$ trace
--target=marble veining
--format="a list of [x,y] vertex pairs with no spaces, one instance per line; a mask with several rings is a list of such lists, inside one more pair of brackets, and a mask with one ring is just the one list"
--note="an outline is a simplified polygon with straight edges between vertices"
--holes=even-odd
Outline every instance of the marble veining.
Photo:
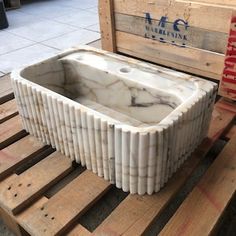
[[217,85],[199,78],[122,56],[89,47],[84,46],[70,49],[58,55],[43,61],[15,71],[11,75],[14,91],[24,128],[45,143],[50,145],[88,169],[126,191],[141,194],[158,192],[182,164],[191,154],[207,134],[217,89]]

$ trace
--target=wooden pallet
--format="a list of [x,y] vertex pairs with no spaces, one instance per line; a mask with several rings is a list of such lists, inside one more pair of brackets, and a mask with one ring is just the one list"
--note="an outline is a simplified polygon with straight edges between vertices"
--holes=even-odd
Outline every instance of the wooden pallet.
[[[32,136],[27,134],[22,128],[10,85],[8,76],[0,79],[0,193],[0,210],[2,219],[16,235],[99,235],[155,235],[161,231],[161,235],[207,235],[217,230],[223,216],[236,190],[236,139],[234,121],[236,113],[236,105],[221,99],[215,105],[214,111],[208,136],[193,154],[160,192],[151,196],[128,195],[116,189],[103,179],[77,165],[63,155],[42,143]],[[194,172],[217,142],[223,135],[225,140],[229,140],[221,152],[177,209],[160,227],[159,219],[166,214],[171,203],[175,201],[176,197],[186,186]],[[86,218],[92,221],[97,217],[98,221],[93,227],[93,221],[89,226],[86,222]],[[117,199],[114,204],[106,203],[115,195]]]

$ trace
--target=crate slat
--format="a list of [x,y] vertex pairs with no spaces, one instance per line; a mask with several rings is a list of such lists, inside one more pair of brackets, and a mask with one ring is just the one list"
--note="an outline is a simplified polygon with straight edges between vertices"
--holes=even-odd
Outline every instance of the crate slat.
[[25,136],[26,134],[25,130],[24,132],[23,130],[21,121],[19,115],[16,116],[8,120],[1,124],[0,125],[0,149],[2,149],[9,145],[15,141]]
[[158,0],[154,1],[138,0],[134,1],[126,0],[114,0],[114,12],[119,13],[130,15],[134,15],[138,16],[143,17],[145,13],[151,13],[152,19],[159,19],[163,16],[167,16],[169,22],[173,22],[177,19],[182,18],[188,21],[189,26],[199,28],[221,32],[228,33],[229,29],[229,23],[231,18],[232,12],[232,8],[226,6],[224,7],[213,4],[203,4],[195,2],[190,3],[181,1],[168,1]]
[[14,174],[1,182],[0,185],[0,206],[6,210],[15,214],[21,210],[27,205],[34,199],[51,186],[71,171],[72,167],[71,160],[59,153],[55,152],[32,167],[26,171],[19,175]]
[[[199,51],[198,49],[208,50],[214,52],[225,54],[227,44],[228,40],[228,34],[220,32],[193,27],[189,26],[187,35],[188,39],[186,43],[187,47],[196,48],[192,51]],[[126,33],[143,37],[147,33],[146,38],[151,38],[155,33],[151,34],[151,32],[146,32],[146,28],[147,23],[144,15],[142,16],[136,16],[118,13],[115,13],[116,27],[116,31],[120,31]],[[167,22],[165,25],[165,30],[170,32],[174,35],[177,35],[173,28],[173,23]],[[182,37],[175,38],[175,43],[180,47],[182,47],[183,40]],[[162,35],[162,39],[166,41],[164,42],[172,43],[172,41],[168,35]],[[152,25],[156,25],[160,24],[160,20],[152,20]],[[184,31],[184,25],[179,25],[180,31]],[[179,53],[184,50],[177,47]],[[121,43],[117,42],[118,46]],[[168,53],[167,49],[165,53]],[[152,26],[147,26],[149,28]],[[188,48],[190,52],[191,50]]]
[[182,48],[180,51],[179,47],[174,47],[167,43],[162,43],[158,41],[149,39],[124,32],[116,31],[116,39],[118,51],[137,57],[143,58],[149,61],[153,62],[167,66],[176,68],[180,70],[187,70],[192,73],[198,72],[198,74],[204,76],[208,77],[212,77],[216,79],[220,79],[220,74],[222,73],[222,69],[224,65],[224,54],[217,54],[213,52],[209,52],[206,56],[204,50],[198,50],[194,48]]
[[40,208],[35,208],[28,217],[20,220],[20,224],[32,235],[51,235],[62,234],[70,225],[74,221],[92,204],[96,201],[110,188],[110,184],[106,181],[98,177],[90,171],[85,171],[56,194],[49,199],[45,204],[42,204]]
[[[207,153],[219,137],[233,120],[235,116],[235,113],[224,111],[216,105],[215,106],[213,116],[208,134],[208,137],[190,158],[185,163],[181,169],[169,180],[167,185],[157,194],[150,196],[143,196],[129,195],[95,231],[95,235],[109,235],[112,233],[119,235],[138,235],[144,232],[152,222],[161,212],[169,201],[174,197],[177,192],[183,185],[198,164]],[[217,104],[222,102],[220,100]]]
[[167,224],[160,234],[161,235],[208,235],[212,234],[217,223],[223,214],[223,213],[236,191],[236,142],[236,135],[229,142],[208,170],[201,180],[190,194],[185,200],[175,214]]

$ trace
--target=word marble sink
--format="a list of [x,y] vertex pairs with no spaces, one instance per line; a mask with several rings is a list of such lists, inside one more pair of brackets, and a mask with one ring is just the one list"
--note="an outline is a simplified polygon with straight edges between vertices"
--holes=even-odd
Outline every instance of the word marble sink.
[[151,194],[160,190],[172,175],[191,154],[207,134],[217,88],[216,84],[185,74],[125,57],[89,47],[79,47],[67,51],[41,62],[13,72],[11,76],[16,99],[24,128],[47,144],[51,144],[56,149],[100,176],[126,191],[141,194]]

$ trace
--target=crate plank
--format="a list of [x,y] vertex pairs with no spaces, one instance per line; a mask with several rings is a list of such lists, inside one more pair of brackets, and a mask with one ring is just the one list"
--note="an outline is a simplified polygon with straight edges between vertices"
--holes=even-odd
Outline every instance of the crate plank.
[[7,120],[7,119],[11,118],[17,114],[18,114],[17,107],[16,103],[14,99],[13,99],[9,101],[0,105],[0,124]]
[[209,52],[206,54],[204,50],[200,50],[193,48],[184,48],[174,47],[167,43],[162,43],[158,41],[149,39],[142,37],[130,34],[124,32],[116,31],[116,39],[118,51],[137,57],[140,57],[152,62],[158,63],[167,66],[176,68],[180,70],[186,70],[192,73],[196,73],[196,71],[200,75],[219,79],[224,65],[224,54],[218,54],[213,52]]
[[58,152],[55,152],[32,167],[19,175],[14,174],[4,180],[0,184],[0,206],[9,212],[15,214],[21,210],[33,200],[43,192],[55,183],[62,178],[72,170],[71,160],[67,158],[63,155]]
[[236,183],[236,136],[234,136],[225,147],[194,189],[185,200],[174,215],[161,232],[160,235],[197,235],[209,235],[213,233],[216,225],[234,194],[235,194],[236,188],[235,181]]
[[[119,13],[130,15],[134,15],[138,16],[143,17],[145,13],[151,13],[152,18],[158,20],[163,16],[168,17],[168,22],[173,22],[177,19],[183,19],[187,21],[190,26],[209,30],[213,30],[219,32],[228,33],[230,25],[229,24],[231,17],[233,8],[227,7],[218,6],[213,4],[203,4],[195,2],[190,3],[179,1],[166,1],[160,0],[152,1],[138,0],[134,1],[126,0],[114,0],[114,12]],[[209,20],[213,18],[215,20]]]
[[14,98],[13,92],[11,84],[10,77],[9,75],[5,75],[5,76],[0,77],[1,84],[0,89],[0,104],[1,104],[13,98]]
[[9,145],[15,141],[23,137],[27,134],[24,130],[23,132],[22,124],[19,115],[16,116],[8,120],[1,124],[0,125],[0,149],[2,149]]
[[16,142],[1,150],[0,151],[0,180],[4,178],[6,175],[10,173],[23,163],[29,160],[34,156],[35,156],[47,148],[45,145],[32,136],[30,135],[29,135],[25,137]]
[[31,212],[31,214],[24,218],[19,221],[23,228],[24,228],[32,235],[51,235],[62,234],[77,218],[83,214],[86,209],[103,195],[111,186],[108,182],[103,179],[98,177],[90,171],[85,171],[75,179],[51,198],[44,204],[40,207]]
[[[191,47],[215,52],[225,54],[227,44],[228,40],[228,34],[215,31],[205,30],[205,29],[188,26],[187,32],[185,41],[182,37],[177,37],[178,35],[173,28],[173,23],[167,22],[165,25],[165,30],[169,32],[169,34],[163,35],[157,34],[154,30],[154,32],[150,30],[156,28],[154,27],[160,24],[160,20],[152,20],[152,24],[147,24],[145,17],[135,16],[117,13],[115,15],[116,25],[115,23],[116,30],[127,33],[148,38],[159,41],[161,37],[161,39],[171,44],[173,40],[178,47],[183,47],[183,42],[186,47]],[[185,25],[178,25],[179,29],[182,33],[185,29]],[[174,39],[169,36],[170,33],[176,37]],[[181,52],[180,48],[179,50],[180,54]],[[146,30],[148,27],[149,31]]]
[[[161,212],[178,191],[184,184],[192,172],[223,132],[233,120],[235,116],[235,113],[225,111],[215,105],[213,116],[208,134],[208,139],[206,139],[188,160],[184,164],[182,168],[171,178],[166,186],[159,192],[151,196],[144,195],[146,196],[129,195],[111,214],[96,230],[94,234],[106,236],[111,234],[118,235],[139,235],[143,233],[153,221]],[[217,104],[222,102],[220,100]]]
[[114,0],[100,0],[99,2],[99,6],[100,24],[101,31],[102,47],[105,51],[106,50],[114,52],[116,51],[115,34],[114,22],[113,5]]
[[212,4],[216,5],[217,3],[217,5],[230,6],[236,7],[236,3],[235,0],[176,0],[180,2],[196,3],[201,3]]

